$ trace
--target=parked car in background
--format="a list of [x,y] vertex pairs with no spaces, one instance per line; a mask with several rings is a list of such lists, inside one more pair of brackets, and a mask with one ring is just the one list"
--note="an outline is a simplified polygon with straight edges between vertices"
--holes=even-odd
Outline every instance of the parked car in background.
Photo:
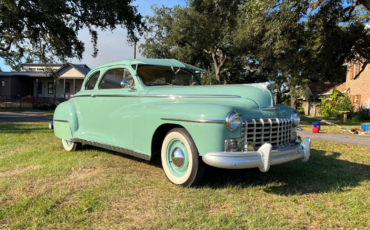
[[266,84],[224,85],[201,85],[201,79],[197,73],[204,70],[173,59],[136,59],[107,63],[92,70],[84,80],[81,91],[68,101],[60,104],[55,111],[52,126],[57,137],[61,138],[64,149],[68,151],[75,151],[84,143],[124,153],[148,160],[155,154],[160,154],[164,171],[168,179],[175,184],[185,186],[196,185],[203,176],[206,164],[216,167],[230,169],[257,168],[266,173],[270,166],[300,159],[306,162],[310,156],[310,139],[301,140],[295,130],[300,121],[300,115],[290,107],[274,104],[273,95]]

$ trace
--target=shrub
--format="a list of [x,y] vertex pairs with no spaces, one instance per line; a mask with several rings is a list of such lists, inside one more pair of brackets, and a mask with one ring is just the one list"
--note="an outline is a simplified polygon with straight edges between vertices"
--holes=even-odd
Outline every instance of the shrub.
[[335,87],[332,94],[321,98],[321,102],[317,105],[320,109],[320,113],[325,117],[332,117],[341,118],[344,116],[339,112],[342,111],[349,111],[353,114],[353,107],[350,101],[350,98],[339,92]]
[[357,122],[366,120],[370,120],[370,117],[367,112],[363,111],[358,111],[360,112],[353,113],[350,119],[353,122]]
[[43,105],[39,105],[38,104],[37,109],[42,110],[49,110],[50,108],[51,107],[47,104],[41,104]]

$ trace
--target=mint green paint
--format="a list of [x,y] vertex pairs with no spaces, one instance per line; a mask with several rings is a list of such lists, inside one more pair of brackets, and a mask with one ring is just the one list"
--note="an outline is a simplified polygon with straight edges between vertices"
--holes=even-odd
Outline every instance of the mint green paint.
[[70,125],[67,123],[55,121],[53,123],[54,127],[55,135],[59,138],[63,139],[68,140],[72,137],[72,133]]
[[[73,133],[75,133],[78,129],[78,125],[79,125],[75,107],[74,106],[72,102],[68,101],[61,104],[57,107],[54,113],[53,124],[54,122],[54,132],[57,137],[68,140],[72,137]],[[54,120],[62,120],[68,122],[68,123],[59,122]]]
[[[141,60],[128,60],[109,63],[95,68],[85,79],[81,91],[72,99],[59,105],[55,112],[54,119],[68,120],[74,137],[130,149],[145,154],[151,155],[151,149],[154,132],[162,125],[167,124],[183,126],[191,135],[201,156],[208,152],[224,151],[224,143],[225,139],[242,137],[239,130],[232,132],[228,131],[225,124],[184,122],[161,120],[163,118],[207,120],[225,120],[227,114],[232,111],[243,114],[243,118],[290,117],[293,109],[286,106],[277,106],[277,111],[263,111],[259,108],[270,107],[273,97],[272,92],[257,84],[245,85],[180,86],[147,86],[142,83],[134,68],[136,64],[155,65],[165,65],[186,68],[184,64],[175,60],[167,59],[162,60],[156,59],[143,59]],[[91,75],[97,71],[101,72],[98,83],[106,71],[113,68],[127,68],[132,74],[136,83],[135,90],[125,89],[110,89],[100,90],[97,86],[92,90],[85,90],[84,86]],[[201,98],[209,95],[233,95],[241,98]],[[55,133],[58,137],[62,137],[59,127],[55,127]],[[183,97],[175,97],[188,95],[199,96],[191,98]],[[168,95],[165,97],[156,97],[159,95]]]
[[[181,140],[177,139],[174,139],[169,142],[166,152],[166,162],[173,175],[174,175],[177,177],[182,177],[186,172],[188,168],[189,164],[189,154],[184,144]],[[174,151],[176,147],[180,148],[183,151],[184,155],[184,165],[180,168],[176,167],[172,162],[171,157],[172,152]]]

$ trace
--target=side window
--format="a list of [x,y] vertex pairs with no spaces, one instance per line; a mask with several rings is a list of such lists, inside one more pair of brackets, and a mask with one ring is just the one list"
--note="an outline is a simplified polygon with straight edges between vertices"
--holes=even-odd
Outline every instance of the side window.
[[100,71],[97,72],[93,74],[85,85],[85,90],[90,90],[94,89],[96,83],[100,75]]
[[135,86],[135,82],[133,77],[129,71],[130,70],[125,69],[124,72],[124,81],[125,79],[130,87],[131,87]]
[[121,88],[121,82],[123,81],[124,69],[112,69],[108,71],[107,71],[103,77],[99,85],[99,89],[116,89]]
[[105,73],[99,85],[99,89],[117,89],[122,88],[121,86],[121,82],[124,80],[126,80],[130,86],[133,86],[134,85],[134,81],[132,76],[130,72],[128,70],[121,68],[123,69],[112,69]]

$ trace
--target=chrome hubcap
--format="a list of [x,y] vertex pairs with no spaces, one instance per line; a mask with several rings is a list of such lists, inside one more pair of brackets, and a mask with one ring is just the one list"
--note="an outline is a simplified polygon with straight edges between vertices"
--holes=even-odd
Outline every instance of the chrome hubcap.
[[174,165],[178,168],[180,168],[184,165],[185,157],[183,152],[181,148],[177,147],[172,151],[171,158],[171,160]]

